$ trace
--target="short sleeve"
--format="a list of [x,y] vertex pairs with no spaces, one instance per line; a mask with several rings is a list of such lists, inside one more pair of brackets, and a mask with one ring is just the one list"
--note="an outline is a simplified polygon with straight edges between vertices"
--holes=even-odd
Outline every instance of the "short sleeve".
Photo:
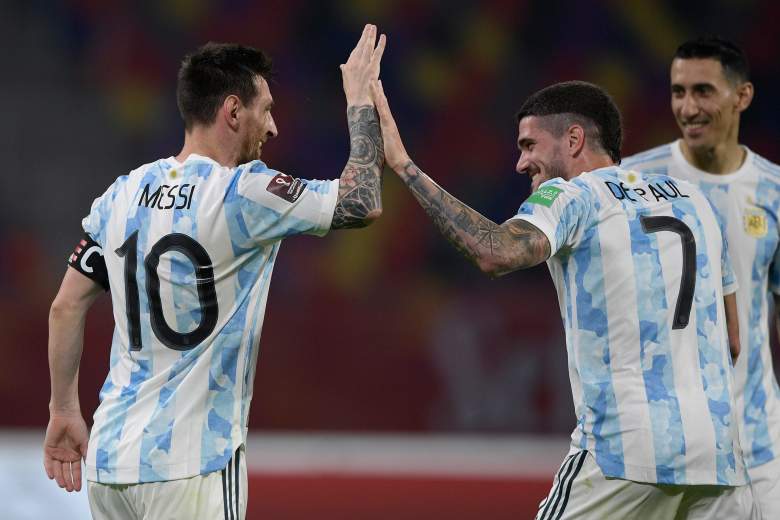
[[522,204],[514,218],[524,220],[534,225],[546,235],[550,244],[552,257],[563,248],[577,248],[585,230],[595,222],[596,209],[590,189],[586,186],[576,184],[559,179],[553,179],[544,183]]
[[307,180],[293,177],[271,169],[260,161],[255,161],[243,167],[238,172],[237,191],[240,210],[247,232],[252,240],[258,242],[272,241],[299,234],[322,236],[326,234],[330,228],[337,200],[339,180]]
[[105,246],[106,229],[111,215],[111,210],[113,202],[120,185],[127,181],[127,176],[119,178],[99,197],[93,201],[89,214],[82,219],[82,228],[94,241],[102,247]]

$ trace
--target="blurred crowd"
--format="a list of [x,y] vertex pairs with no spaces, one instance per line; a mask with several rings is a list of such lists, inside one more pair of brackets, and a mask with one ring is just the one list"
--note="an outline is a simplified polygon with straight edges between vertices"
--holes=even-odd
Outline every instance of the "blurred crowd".
[[[349,152],[339,68],[365,22],[375,22],[389,36],[381,76],[409,151],[419,166],[454,194],[499,223],[512,216],[529,192],[529,181],[516,174],[516,110],[529,93],[556,80],[585,79],[607,87],[623,111],[626,134],[624,155],[675,139],[677,132],[669,107],[668,71],[672,53],[679,42],[701,33],[721,34],[743,45],[750,59],[757,96],[743,120],[742,141],[772,161],[780,161],[780,131],[774,93],[780,91],[780,74],[776,58],[780,35],[772,26],[780,16],[780,3],[753,0],[665,1],[425,1],[338,0],[329,2],[225,0],[165,0],[150,2],[79,0],[10,0],[0,5],[0,33],[5,37],[0,142],[4,171],[0,178],[0,355],[0,426],[43,426],[47,420],[48,378],[46,351],[48,309],[71,250],[81,236],[80,219],[113,179],[142,164],[179,153],[183,132],[175,101],[176,70],[183,55],[206,41],[235,41],[265,49],[275,60],[277,75],[271,85],[279,136],[264,147],[264,159],[271,167],[303,178],[336,178]],[[384,195],[385,214],[376,225],[358,232],[288,240],[283,244],[272,285],[262,340],[250,426],[267,429],[540,433],[570,431],[574,424],[561,324],[555,293],[544,266],[493,281],[478,273],[441,238],[407,191],[388,172]],[[92,414],[107,367],[113,321],[108,297],[90,315],[80,377],[84,415]]]

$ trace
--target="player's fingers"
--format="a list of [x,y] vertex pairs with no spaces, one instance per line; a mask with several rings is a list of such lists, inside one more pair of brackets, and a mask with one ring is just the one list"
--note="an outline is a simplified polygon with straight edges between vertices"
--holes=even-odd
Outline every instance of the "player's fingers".
[[52,471],[53,477],[57,483],[59,487],[64,488],[66,487],[65,480],[63,474],[63,470],[61,461],[56,460],[52,460]]
[[368,27],[368,25],[365,25],[363,31],[356,45],[351,52],[347,61],[348,64],[355,59],[362,50],[362,44],[364,41]]
[[381,81],[377,80],[372,80],[370,83],[370,91],[380,118],[380,123],[382,127],[389,126],[395,125],[392,114],[390,111],[388,102],[383,90]]
[[374,48],[376,36],[376,26],[368,23],[364,32],[364,36],[361,40],[358,57],[363,64],[370,58],[371,51]]
[[44,458],[44,468],[48,478],[51,479],[55,478],[54,477],[53,472],[52,462],[51,458],[47,455],[45,455]]
[[71,463],[72,483],[73,490],[77,491],[81,491],[82,474],[81,465],[81,459]]
[[349,60],[359,59],[364,51],[365,42],[369,30],[370,24],[365,24],[362,34],[355,47],[350,55]]
[[377,73],[386,45],[386,35],[382,34],[379,39],[379,41],[375,49],[373,50],[370,62],[370,65],[377,68]]

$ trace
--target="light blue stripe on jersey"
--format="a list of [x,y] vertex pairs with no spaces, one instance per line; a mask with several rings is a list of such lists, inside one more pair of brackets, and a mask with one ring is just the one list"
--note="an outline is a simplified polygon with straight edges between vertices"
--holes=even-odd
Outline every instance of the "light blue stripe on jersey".
[[685,439],[679,401],[676,396],[670,337],[668,327],[661,325],[668,322],[669,306],[666,296],[666,283],[662,281],[671,274],[662,272],[657,233],[646,233],[642,228],[641,220],[638,216],[628,220],[631,239],[631,248],[636,288],[636,294],[643,296],[637,299],[637,320],[639,324],[640,358],[643,377],[648,402],[656,465],[656,479],[659,484],[677,484],[685,482]]
[[591,430],[595,444],[594,456],[604,471],[611,475],[624,476],[625,472],[622,439],[615,392],[613,387],[607,317],[603,309],[606,309],[604,277],[601,259],[601,249],[598,227],[589,227],[581,245],[572,256],[576,271],[574,279],[577,290],[575,305],[576,309],[579,344],[577,353],[584,400],[589,405],[593,423]]
[[[248,410],[250,403],[249,396],[252,392],[253,380],[253,376],[255,369],[255,365],[252,361],[254,356],[254,350],[259,348],[259,335],[261,331],[257,328],[262,321],[258,319],[252,319],[251,323],[250,338],[250,342],[246,349],[244,364],[244,386],[242,390],[242,402],[241,425],[242,429],[247,428],[248,414]],[[272,246],[273,250],[268,256],[268,261],[263,267],[263,271],[260,278],[260,285],[262,294],[267,294],[267,288],[270,283],[270,279],[278,252],[280,247],[280,241]],[[254,310],[256,316],[263,316],[264,310],[265,302],[261,302],[263,306]]]
[[[97,458],[96,466],[99,476],[102,469],[110,475],[110,468],[116,468],[116,458],[119,451],[116,447],[121,437],[129,409],[136,401],[137,394],[142,383],[148,379],[153,372],[153,362],[150,349],[142,349],[129,354],[134,361],[129,384],[121,389],[120,394],[119,405],[112,409],[111,425],[102,429],[98,440],[96,452]],[[126,222],[124,237],[128,238],[138,230],[138,248],[129,254],[138,254],[136,274],[137,283],[139,288],[146,286],[146,273],[144,268],[143,255],[139,255],[139,251],[145,251],[150,220],[150,209],[144,206],[131,205],[132,216],[128,215]],[[137,199],[143,186],[147,183],[155,183],[164,165],[159,163],[147,170],[137,189],[135,196]],[[148,323],[150,319],[146,291],[139,291],[140,319]],[[140,331],[142,344],[149,345],[152,338],[150,328],[142,327]],[[120,346],[116,341],[112,346],[112,351]],[[110,215],[110,211],[106,211],[105,215]]]
[[[765,371],[774,369],[764,365],[760,347],[766,340],[767,327],[749,327],[748,335],[750,347],[748,355],[744,395],[751,397],[744,400],[743,421],[749,434],[751,455],[750,466],[758,465],[774,459],[778,454],[774,453],[768,426],[766,412],[767,395],[762,383]],[[761,323],[762,299],[766,297],[765,292],[764,279],[766,275],[763,271],[770,263],[777,247],[772,233],[756,241],[756,250],[751,268],[750,292],[751,290],[750,323]],[[777,197],[775,185],[762,176],[756,188],[756,205],[768,209],[770,214],[776,214],[778,201],[769,199]]]
[[[716,478],[720,484],[728,485],[735,480],[736,465],[732,435],[736,431],[736,427],[730,423],[732,418],[730,379],[727,374],[731,367],[724,364],[723,351],[713,345],[729,345],[724,335],[724,328],[718,318],[718,292],[716,288],[724,283],[722,278],[715,279],[712,275],[711,263],[720,259],[709,259],[707,254],[708,248],[705,234],[701,226],[691,226],[689,221],[689,226],[695,234],[697,249],[696,254],[697,282],[695,290],[698,349],[702,381],[715,434],[716,458]],[[674,217],[686,223],[686,217],[695,214],[695,206],[688,200],[682,200],[672,207]]]

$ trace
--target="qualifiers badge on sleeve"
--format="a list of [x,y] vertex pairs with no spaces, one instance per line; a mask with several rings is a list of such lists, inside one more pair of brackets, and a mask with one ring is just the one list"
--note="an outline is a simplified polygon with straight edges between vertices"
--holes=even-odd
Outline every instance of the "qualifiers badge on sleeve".
[[552,186],[545,186],[540,188],[529,197],[525,202],[542,205],[549,208],[563,190]]
[[307,184],[301,180],[279,172],[270,182],[267,187],[267,191],[287,201],[292,203],[296,202],[305,189]]

